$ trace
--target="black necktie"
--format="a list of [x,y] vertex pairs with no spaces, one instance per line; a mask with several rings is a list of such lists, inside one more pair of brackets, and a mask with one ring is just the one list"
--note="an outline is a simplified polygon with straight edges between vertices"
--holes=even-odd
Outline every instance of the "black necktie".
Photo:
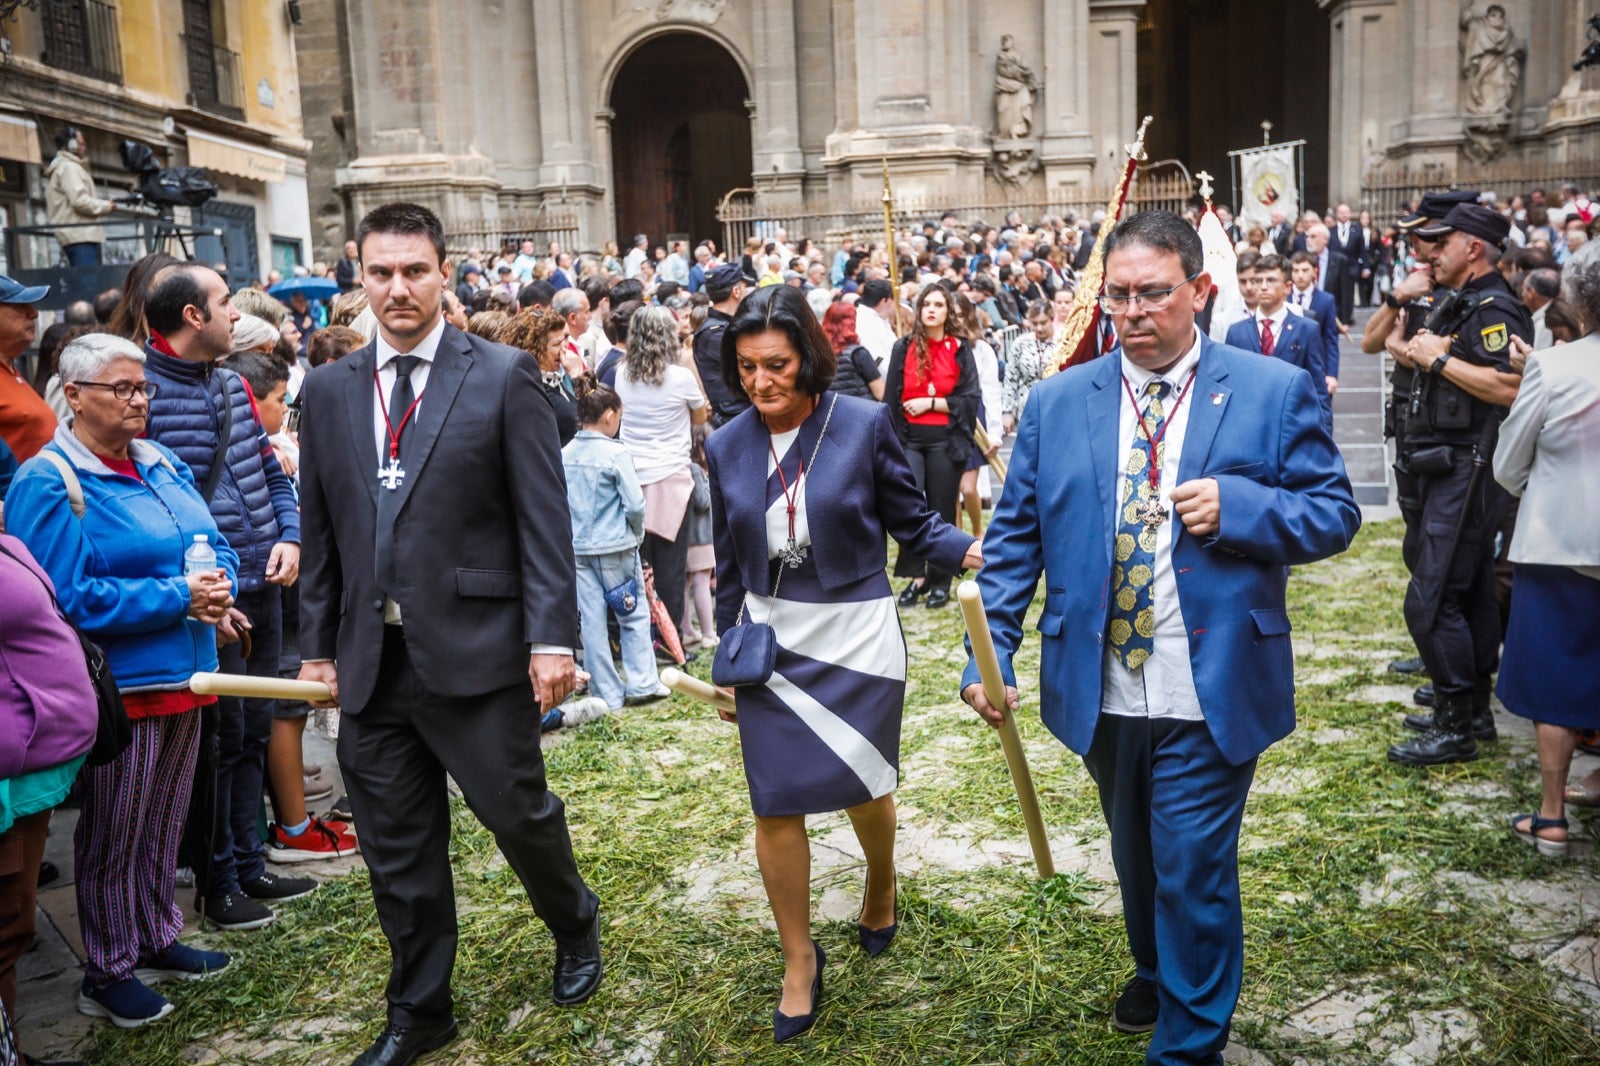
[[[392,360],[396,377],[388,402],[388,434],[399,434],[399,465],[407,477],[412,476],[408,460],[414,449],[416,414],[410,410],[416,398],[410,377],[421,357],[400,354]],[[392,533],[399,506],[400,486],[403,481],[391,490],[380,483],[378,503],[375,554],[375,575],[377,586],[393,599],[397,580],[393,551]],[[379,467],[388,464],[390,443],[386,439]]]

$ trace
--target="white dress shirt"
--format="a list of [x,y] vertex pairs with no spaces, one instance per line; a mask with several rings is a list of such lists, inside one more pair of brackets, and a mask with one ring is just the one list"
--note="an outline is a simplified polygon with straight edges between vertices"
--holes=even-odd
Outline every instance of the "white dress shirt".
[[1300,308],[1303,313],[1311,310],[1312,295],[1315,290],[1315,285],[1311,288],[1301,290],[1292,287],[1289,296],[1289,302]]
[[[1276,354],[1277,347],[1283,340],[1284,325],[1289,313],[1289,305],[1286,301],[1274,314],[1265,318],[1271,325],[1271,334],[1274,344],[1274,354]],[[1253,316],[1257,336],[1259,341],[1263,317],[1258,310]]]
[[[1173,530],[1180,521],[1169,497],[1176,482],[1189,412],[1195,398],[1190,396],[1174,409],[1182,387],[1194,388],[1190,375],[1199,362],[1201,339],[1197,328],[1191,349],[1171,368],[1159,375],[1141,368],[1122,355],[1122,372],[1133,392],[1144,404],[1144,389],[1152,380],[1165,379],[1171,390],[1163,406],[1169,414],[1163,439],[1164,457],[1160,470],[1159,500],[1169,516],[1157,529],[1152,597],[1155,624],[1151,657],[1137,669],[1129,670],[1107,647],[1103,662],[1102,713],[1120,716],[1204,720],[1193,678],[1187,629],[1183,620],[1171,558]],[[1116,488],[1119,513],[1111,521],[1118,522],[1128,478],[1123,472],[1137,431],[1137,415],[1123,387],[1116,455]]]
[[1332,293],[1331,280],[1328,269],[1330,254],[1329,249],[1325,246],[1318,256],[1318,276],[1315,288]]
[[[384,407],[389,401],[397,376],[393,360],[398,355],[416,356],[420,360],[412,369],[410,379],[417,402],[411,421],[407,422],[404,432],[414,432],[414,423],[423,409],[425,389],[446,323],[442,316],[429,333],[408,352],[400,352],[387,342],[380,330],[375,342],[376,388],[381,391],[382,403],[374,402],[373,431],[381,467],[387,462],[389,422],[397,428],[405,412],[390,411],[386,423]],[[386,624],[402,625],[401,609],[397,602],[385,597],[384,620]],[[529,654],[572,654],[572,648],[532,644]],[[407,471],[406,476],[413,476],[416,471]],[[390,491],[380,486],[379,492]],[[378,476],[375,468],[372,476]]]

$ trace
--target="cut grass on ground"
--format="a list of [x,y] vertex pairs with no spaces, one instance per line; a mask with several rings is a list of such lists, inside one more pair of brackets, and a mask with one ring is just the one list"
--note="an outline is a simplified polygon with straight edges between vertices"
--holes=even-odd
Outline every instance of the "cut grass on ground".
[[[548,1002],[551,943],[489,837],[458,802],[453,843],[462,926],[455,984],[464,1038],[430,1063],[574,1063],[1137,1064],[1147,1042],[1111,1029],[1110,1003],[1131,973],[1097,800],[1082,764],[1045,732],[1026,691],[1020,717],[1061,873],[1039,884],[996,738],[955,697],[962,659],[957,611],[904,613],[912,666],[902,749],[901,932],[890,952],[870,961],[852,943],[862,872],[843,814],[813,818],[816,934],[829,952],[819,1025],[798,1043],[774,1047],[769,1026],[782,968],[755,866],[735,729],[680,698],[593,724],[547,752],[550,779],[567,804],[582,870],[601,897],[607,976],[601,994],[583,1007],[559,1011]],[[1363,698],[1392,683],[1384,664],[1405,651],[1397,523],[1371,525],[1344,557],[1294,571],[1290,599],[1298,656],[1300,729],[1262,757],[1241,840],[1248,960],[1235,1037],[1259,1063],[1372,1063],[1433,1034],[1438,1061],[1552,1066],[1600,1062],[1600,1041],[1589,1024],[1600,989],[1585,1007],[1540,959],[1549,947],[1596,929],[1593,916],[1563,903],[1598,872],[1592,850],[1565,864],[1542,860],[1503,829],[1509,812],[1536,807],[1537,767],[1528,741],[1502,741],[1474,764],[1416,773],[1384,762],[1403,707]],[[98,1029],[91,1040],[95,1061],[142,1066],[188,1061],[322,1065],[352,1061],[381,1027],[388,953],[371,911],[365,872],[356,872],[289,907],[273,928],[212,938],[235,954],[235,965],[215,980],[164,987],[181,1009],[159,1025],[133,1032]],[[1355,1005],[1334,1024],[1306,1007],[1328,995]],[[1038,642],[1031,638],[1018,662],[1019,677],[1036,677]]]

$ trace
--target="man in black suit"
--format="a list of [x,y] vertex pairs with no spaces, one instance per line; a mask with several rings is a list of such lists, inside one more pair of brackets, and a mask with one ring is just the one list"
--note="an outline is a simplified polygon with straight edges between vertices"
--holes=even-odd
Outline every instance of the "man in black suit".
[[355,1066],[405,1066],[457,1036],[450,987],[457,938],[446,775],[452,776],[516,873],[557,943],[553,998],[560,1005],[583,1002],[601,983],[597,901],[575,865],[561,800],[547,790],[539,739],[540,708],[556,707],[573,689],[578,628],[574,558],[555,419],[532,360],[519,351],[462,333],[442,320],[441,298],[449,276],[442,225],[432,212],[415,204],[390,204],[368,213],[357,231],[363,282],[379,331],[369,347],[308,374],[303,387],[301,474],[304,550],[301,603],[302,679],[326,682],[343,711],[338,756],[369,869],[376,908],[392,952],[387,1027]]
[[1308,227],[1305,234],[1307,252],[1316,260],[1318,267],[1317,288],[1333,297],[1337,310],[1337,317],[1342,326],[1347,327],[1353,322],[1353,305],[1354,289],[1349,277],[1350,264],[1342,255],[1330,247],[1330,232],[1327,226],[1319,222]]
[[1283,209],[1274,207],[1270,212],[1269,216],[1271,225],[1268,231],[1268,237],[1278,254],[1287,256],[1295,250],[1292,246],[1296,235],[1293,226],[1287,222]]
[[1335,223],[1330,232],[1329,246],[1332,252],[1344,257],[1347,269],[1336,280],[1340,286],[1334,294],[1340,310],[1341,320],[1348,324],[1352,321],[1356,286],[1366,259],[1366,241],[1362,229],[1353,219],[1349,205],[1341,203],[1335,208]]

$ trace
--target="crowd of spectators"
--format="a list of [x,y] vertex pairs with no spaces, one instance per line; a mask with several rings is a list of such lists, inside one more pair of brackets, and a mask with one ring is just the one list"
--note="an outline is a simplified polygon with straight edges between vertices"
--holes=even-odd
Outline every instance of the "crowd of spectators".
[[[122,287],[70,307],[36,338],[40,292],[0,277],[0,495],[10,531],[0,563],[6,605],[50,597],[66,624],[38,638],[63,645],[74,626],[103,645],[133,724],[133,741],[109,763],[78,772],[95,732],[69,713],[38,733],[39,751],[0,764],[0,843],[37,868],[49,811],[77,778],[84,808],[75,854],[82,934],[89,957],[79,1008],[122,1024],[144,1024],[173,1009],[149,984],[226,967],[227,956],[185,947],[174,884],[193,877],[197,909],[223,928],[257,928],[273,919],[272,905],[311,890],[311,879],[278,877],[264,863],[350,854],[356,847],[343,803],[317,818],[307,802],[329,796],[299,753],[306,710],[258,700],[218,709],[185,690],[189,673],[218,666],[269,676],[293,675],[294,574],[298,557],[296,395],[306,370],[358,350],[376,334],[353,241],[339,260],[304,271],[333,280],[341,292],[327,300],[267,295],[276,277],[232,291],[214,270],[156,253],[133,265]],[[524,351],[537,365],[561,433],[574,531],[588,691],[545,717],[549,729],[665,695],[654,670],[715,645],[704,443],[749,404],[723,377],[723,335],[748,293],[779,284],[800,290],[835,353],[837,391],[885,403],[928,506],[953,523],[963,513],[975,534],[996,491],[990,464],[1059,351],[1077,283],[1104,218],[1010,213],[996,224],[946,215],[900,234],[894,246],[847,240],[829,248],[777,226],[729,251],[710,240],[653,244],[645,234],[587,255],[525,240],[454,263],[444,314],[453,326]],[[1332,397],[1349,305],[1377,304],[1425,266],[1399,228],[1341,206],[1242,232],[1224,206],[1216,213],[1236,251],[1242,307],[1201,321],[1219,339],[1295,316],[1317,323],[1304,366]],[[1512,223],[1494,264],[1534,314],[1536,351],[1589,334],[1584,316],[1563,297],[1562,271],[1600,227],[1600,207],[1572,187],[1488,201]],[[946,605],[951,574],[907,552],[897,562],[901,607]],[[0,931],[0,993],[12,1010],[14,946],[31,938],[32,897],[23,892]],[[188,573],[182,551],[199,535],[217,551],[212,566]],[[84,702],[84,677],[50,675],[64,704]],[[253,823],[264,783],[276,814],[263,841]],[[213,801],[197,823],[189,793],[211,773]],[[1566,793],[1569,802],[1600,806],[1595,774]],[[201,755],[220,736],[215,766]]]

